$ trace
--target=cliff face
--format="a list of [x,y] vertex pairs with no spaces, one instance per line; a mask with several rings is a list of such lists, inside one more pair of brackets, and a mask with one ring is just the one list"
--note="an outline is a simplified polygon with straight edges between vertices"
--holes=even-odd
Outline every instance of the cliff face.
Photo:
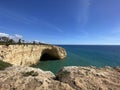
[[15,67],[10,67],[4,70],[0,71],[0,90],[120,90],[120,67],[114,67],[116,68],[108,67],[103,68],[89,67],[79,67],[75,66],[69,67],[65,67],[58,72],[56,76],[51,72],[49,71],[42,71],[41,69],[31,68],[33,67],[29,67],[13,66]]
[[36,64],[38,61],[43,60],[47,60],[62,59],[66,57],[66,51],[62,48],[57,46],[47,45],[10,45],[8,46],[4,45],[0,45],[0,60],[2,60],[9,63],[16,65],[28,66],[34,64]]

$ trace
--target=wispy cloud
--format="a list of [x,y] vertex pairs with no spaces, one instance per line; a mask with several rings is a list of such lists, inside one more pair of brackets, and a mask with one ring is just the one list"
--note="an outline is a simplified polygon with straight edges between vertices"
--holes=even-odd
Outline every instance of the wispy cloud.
[[[0,8],[0,12],[1,10],[0,15],[1,17],[5,17],[16,21],[21,23],[29,25],[28,24],[32,25],[30,24],[34,25],[33,24],[39,27],[43,25],[49,28],[51,28],[51,30],[56,30],[57,32],[61,32],[62,34],[63,30],[61,28],[55,25],[51,24],[51,22],[46,21],[40,18],[37,18],[33,16],[26,16],[19,13],[17,13],[13,11],[3,8]],[[8,30],[9,29],[0,26],[1,30],[2,29]]]
[[[14,31],[15,33],[16,29],[10,28],[4,26],[0,26],[0,31],[8,31],[13,32]],[[17,30],[18,30],[18,29],[17,28]]]
[[88,21],[89,7],[90,5],[90,0],[83,0],[83,24],[86,24]]
[[120,34],[120,25],[117,26],[112,29],[112,33],[115,34]]
[[86,25],[89,19],[89,9],[92,2],[92,0],[81,0],[80,4],[81,2],[80,9],[80,10],[78,18],[79,22],[83,25],[82,26]]
[[0,7],[0,12],[1,10],[0,15],[1,17],[5,17],[11,19],[25,24],[29,24],[34,23],[37,19],[34,17],[26,16],[22,14],[18,13],[15,12],[7,9],[3,8]]
[[52,28],[56,28],[54,29],[61,33],[63,32],[63,30],[56,26],[52,25],[54,27]]
[[81,34],[75,35],[75,38],[80,39],[85,39],[89,37],[89,33],[88,32],[84,30],[79,30],[81,31],[77,32]]
[[42,19],[38,19],[37,23],[35,24],[40,25],[38,24],[44,25],[49,28],[51,29],[49,30],[53,30],[61,33],[64,32],[61,28],[63,26],[58,26],[54,24],[53,24],[50,22],[46,21]]

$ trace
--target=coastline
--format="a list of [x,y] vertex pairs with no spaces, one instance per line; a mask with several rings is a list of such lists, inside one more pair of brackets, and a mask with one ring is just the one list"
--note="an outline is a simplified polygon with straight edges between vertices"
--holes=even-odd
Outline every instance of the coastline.
[[[120,86],[120,66],[112,67],[108,66],[102,67],[104,68],[99,68],[92,66],[82,67],[84,66],[67,66],[62,68],[55,74],[54,74],[50,71],[43,71],[43,70],[39,68],[27,67],[30,65],[23,65],[25,66],[13,64],[12,66],[7,63],[2,62],[4,67],[1,69],[0,70],[0,89],[3,90],[7,90],[5,89],[11,90],[9,89],[16,90],[22,90],[22,89],[26,90],[30,89],[28,90],[109,90],[107,89],[115,90],[119,90]],[[29,46],[25,45],[19,46],[18,44],[17,48],[18,50],[18,48],[22,50],[20,54],[17,55],[23,54],[21,53],[26,50],[26,46],[27,47],[28,52],[32,49],[28,50],[28,48],[32,48]],[[63,53],[64,57],[66,56],[65,51],[61,51],[61,48],[62,50],[64,49],[59,47],[55,46],[52,46],[52,45],[49,47],[58,47],[55,49],[59,50],[57,52]],[[10,50],[12,50],[16,48],[16,46],[12,45],[12,46],[1,49],[2,50],[6,49],[7,52],[10,53],[9,49]],[[35,49],[35,48],[38,45],[32,45],[34,48],[33,50],[35,50],[35,52],[39,50]],[[15,56],[12,52],[12,55]],[[9,47],[13,47],[12,49]],[[3,51],[0,52],[3,53]],[[29,54],[28,53],[24,53],[27,54]],[[13,59],[15,59],[14,56]],[[48,48],[47,50],[49,51]],[[16,60],[18,61],[17,58]],[[5,67],[4,65],[5,63]],[[7,65],[9,66],[6,66]]]
[[14,65],[29,66],[36,64],[41,60],[60,60],[64,59],[67,55],[66,51],[64,51],[66,50],[60,47],[46,44],[42,45],[38,45],[34,44],[36,45],[28,44],[23,44],[19,45],[17,44],[15,45],[10,45],[8,46],[4,45],[0,45],[0,60],[2,60],[6,62],[10,63]]

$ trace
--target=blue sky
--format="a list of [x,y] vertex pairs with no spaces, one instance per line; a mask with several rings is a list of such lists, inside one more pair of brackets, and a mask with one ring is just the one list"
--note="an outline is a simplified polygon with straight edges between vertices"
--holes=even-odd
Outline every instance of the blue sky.
[[4,33],[12,35],[16,34],[18,35],[22,35],[25,40],[37,40],[48,43],[55,44],[113,44],[117,45],[120,44],[120,0],[0,0],[0,33]]

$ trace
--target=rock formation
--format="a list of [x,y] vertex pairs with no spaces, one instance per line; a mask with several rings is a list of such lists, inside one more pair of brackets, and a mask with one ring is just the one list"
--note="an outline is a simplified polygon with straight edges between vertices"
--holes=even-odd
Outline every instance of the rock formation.
[[10,45],[8,46],[4,45],[0,45],[0,60],[2,60],[9,63],[16,65],[29,66],[35,64],[41,60],[48,60],[61,59],[65,58],[67,54],[66,55],[66,51],[62,48],[57,46],[47,45]]
[[[42,70],[29,67],[13,66],[15,67],[10,67],[3,71],[0,71],[0,90],[72,90],[72,86],[71,88],[68,84],[60,82],[56,80],[55,81],[55,76],[52,72],[48,71],[42,71]],[[36,75],[32,74],[35,73],[33,72],[37,73]],[[32,71],[33,73],[31,73]],[[26,74],[27,72],[27,76]]]
[[90,66],[92,67],[82,67],[72,66],[70,67],[65,67],[60,70],[57,74],[57,79],[62,82],[69,84],[73,89],[78,90],[120,90],[120,67],[113,67],[115,68],[110,67],[98,68]]
[[40,69],[38,69],[30,67],[12,66],[14,67],[10,67],[4,70],[0,71],[0,90],[119,90],[120,88],[120,67],[113,67],[115,68],[109,67],[102,68],[90,67],[76,67],[78,66],[66,67],[62,68],[57,74],[56,77],[52,72],[48,71],[43,71]]

